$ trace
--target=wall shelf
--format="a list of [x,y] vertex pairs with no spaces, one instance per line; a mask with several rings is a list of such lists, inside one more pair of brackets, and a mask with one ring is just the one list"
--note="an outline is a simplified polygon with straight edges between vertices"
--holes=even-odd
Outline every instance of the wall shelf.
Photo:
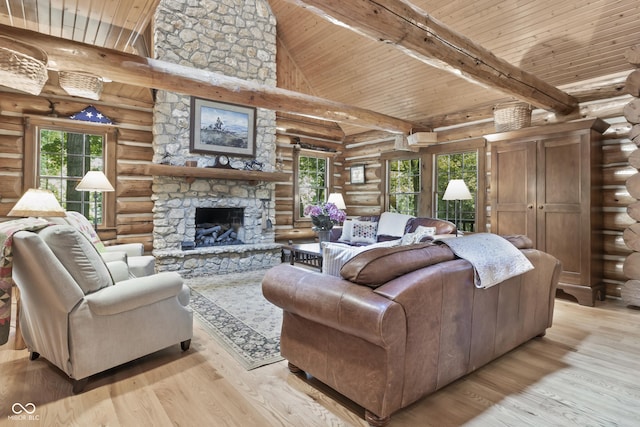
[[143,166],[143,174],[151,176],[183,177],[189,182],[193,182],[196,178],[209,179],[244,180],[254,184],[258,182],[281,182],[289,180],[289,174],[281,172],[271,172],[217,168],[209,168],[167,165],[157,164],[147,164]]

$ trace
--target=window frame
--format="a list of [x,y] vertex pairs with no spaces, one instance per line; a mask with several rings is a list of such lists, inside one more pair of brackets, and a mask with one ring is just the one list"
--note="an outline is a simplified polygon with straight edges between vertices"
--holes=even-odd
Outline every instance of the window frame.
[[468,152],[476,151],[477,155],[477,190],[475,204],[475,219],[474,228],[475,232],[483,232],[487,230],[486,217],[487,219],[486,211],[487,207],[486,200],[486,174],[487,152],[487,141],[483,138],[475,138],[467,140],[431,146],[426,149],[426,153],[430,169],[429,211],[431,217],[437,218],[436,205],[436,189],[437,170],[436,159],[437,155],[441,155],[458,154]]
[[300,213],[299,174],[299,160],[301,156],[307,157],[324,158],[326,161],[325,179],[326,185],[326,198],[330,194],[333,188],[333,172],[334,166],[332,161],[335,157],[336,153],[297,148],[294,149],[294,190],[293,223],[294,227],[301,225],[310,226],[312,218],[301,216]]
[[389,175],[390,171],[390,162],[397,161],[404,161],[419,160],[420,182],[420,187],[417,192],[416,216],[421,216],[425,210],[424,209],[423,192],[425,187],[424,182],[425,176],[424,165],[424,161],[422,157],[419,153],[401,152],[397,152],[392,155],[384,156],[383,160],[384,194],[382,201],[381,212],[388,211],[390,202],[390,179]]
[[[115,188],[117,175],[116,168],[117,128],[111,125],[100,124],[96,123],[72,121],[67,119],[47,118],[36,116],[25,116],[24,125],[23,194],[30,188],[38,188],[39,182],[39,133],[41,129],[47,129],[86,134],[98,134],[104,137],[104,173]],[[104,192],[103,197],[103,221],[97,225],[101,228],[116,228],[116,192]]]

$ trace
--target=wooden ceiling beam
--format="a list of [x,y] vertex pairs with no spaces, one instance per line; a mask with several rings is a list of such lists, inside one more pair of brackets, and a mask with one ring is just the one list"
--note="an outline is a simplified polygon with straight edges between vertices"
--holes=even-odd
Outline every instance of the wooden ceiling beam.
[[415,58],[435,67],[452,73],[480,85],[498,90],[535,106],[561,114],[569,114],[577,109],[578,103],[572,96],[498,57],[488,50],[449,28],[422,10],[401,0],[367,0],[349,1],[327,0],[284,0],[290,3],[303,7],[329,21],[342,26],[374,40],[388,44]]
[[203,98],[274,110],[319,119],[334,121],[374,129],[406,134],[416,125],[410,122],[365,109],[325,99],[203,70],[138,56],[120,51],[89,45],[10,26],[0,25],[0,35],[40,47],[48,54],[48,68],[52,70],[82,71],[98,75],[113,81],[135,86],[165,90]]

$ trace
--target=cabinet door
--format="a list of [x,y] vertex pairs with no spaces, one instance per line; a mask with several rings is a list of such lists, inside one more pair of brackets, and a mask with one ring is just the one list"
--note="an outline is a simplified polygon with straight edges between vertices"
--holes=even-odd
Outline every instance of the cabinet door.
[[591,255],[589,214],[590,180],[589,144],[583,142],[579,134],[545,139],[539,143],[537,194],[537,247],[557,257],[563,264],[562,283],[582,284],[589,275],[587,269]]
[[524,234],[536,242],[536,211],[534,207],[536,200],[536,141],[524,141],[493,144],[491,150],[491,161],[492,165],[491,180],[491,231],[496,234]]

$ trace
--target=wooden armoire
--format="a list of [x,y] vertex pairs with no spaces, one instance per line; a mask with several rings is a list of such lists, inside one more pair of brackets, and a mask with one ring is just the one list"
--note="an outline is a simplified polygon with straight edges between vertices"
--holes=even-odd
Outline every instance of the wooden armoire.
[[536,248],[552,254],[562,262],[563,268],[559,283],[559,289],[576,298],[579,304],[593,306],[597,297],[601,301],[605,296],[605,289],[602,277],[602,167],[602,152],[601,135],[610,125],[599,119],[585,119],[577,121],[527,128],[484,136],[490,144],[491,183],[490,192],[491,214],[491,232],[498,234],[523,234],[532,239]]

